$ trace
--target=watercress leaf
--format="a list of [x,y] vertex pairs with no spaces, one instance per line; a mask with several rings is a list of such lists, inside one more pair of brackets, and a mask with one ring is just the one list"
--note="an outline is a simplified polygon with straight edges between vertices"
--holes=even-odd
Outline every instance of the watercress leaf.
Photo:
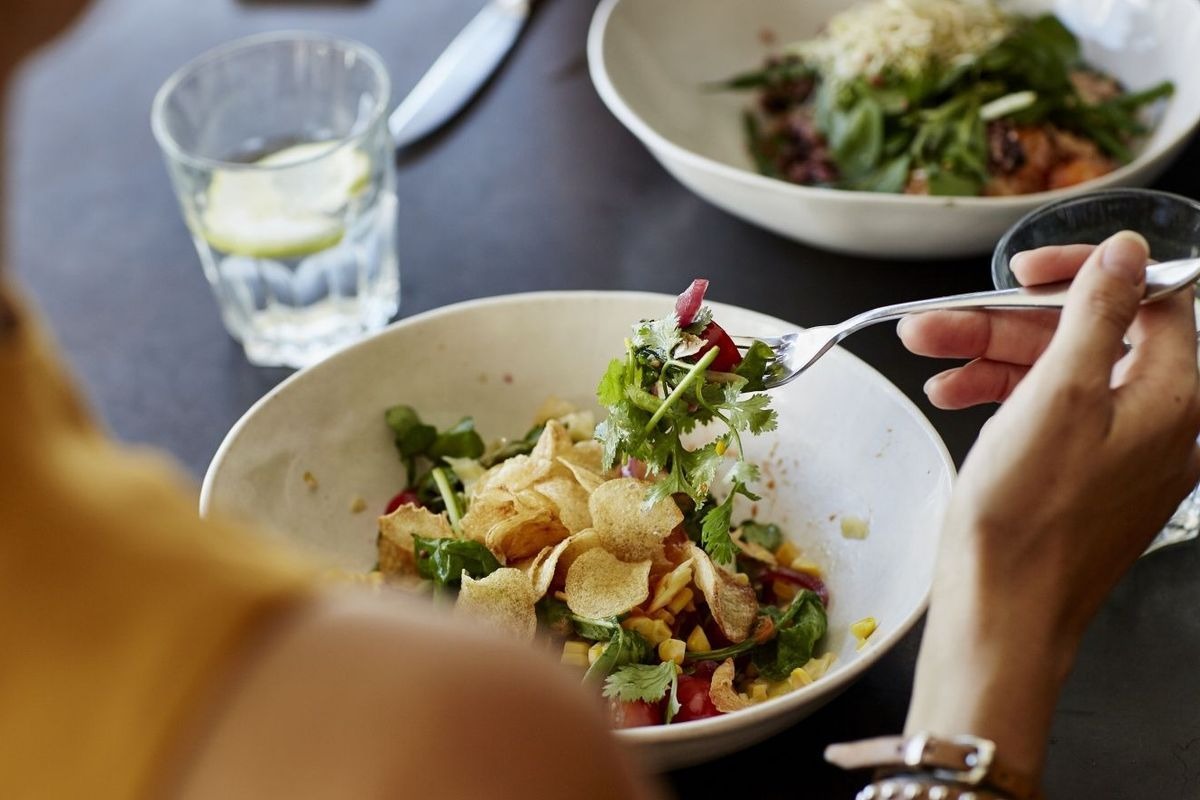
[[625,387],[625,362],[620,359],[613,359],[602,377],[597,389],[597,397],[600,403],[605,406],[610,406],[620,403],[624,397]]
[[618,626],[599,657],[591,665],[584,676],[584,680],[597,680],[606,676],[622,665],[644,662],[652,651],[649,643],[638,633]]
[[481,457],[485,449],[484,442],[475,429],[473,419],[465,416],[459,423],[447,430],[438,434],[428,451],[429,459],[436,461],[449,457],[474,459]]
[[418,414],[411,406],[398,405],[387,409],[385,413],[385,421],[394,434],[395,444],[401,456],[408,459],[425,454],[434,443],[437,437],[437,431],[435,427],[422,423]]
[[656,704],[667,693],[676,676],[675,663],[668,661],[656,665],[640,664],[629,664],[616,669],[604,682],[603,697],[618,699],[625,702],[643,701]]
[[500,568],[500,564],[492,553],[482,544],[471,540],[446,538],[430,539],[414,535],[414,553],[417,571],[420,576],[440,586],[460,586],[463,572],[476,579],[483,578]]
[[744,378],[746,382],[742,388],[745,391],[760,391],[765,389],[765,383],[779,367],[775,362],[775,352],[763,342],[756,340],[746,352],[742,360],[734,369],[734,374]]
[[752,520],[744,521],[740,528],[743,540],[749,543],[757,544],[772,552],[778,549],[783,543],[783,535],[781,529],[776,524],[762,524]]
[[882,163],[878,168],[852,183],[851,188],[862,191],[886,193],[902,193],[908,182],[912,160],[910,155],[904,153]]
[[575,633],[582,638],[594,641],[606,642],[611,640],[620,629],[619,620],[615,617],[599,619],[591,619],[568,613],[569,618],[574,628]]
[[734,562],[736,549],[730,534],[732,506],[735,495],[732,491],[725,501],[713,507],[705,513],[701,523],[701,539],[702,547],[714,561],[723,564],[730,564]]
[[544,429],[544,425],[537,425],[530,429],[522,439],[507,442],[490,453],[486,451],[479,460],[481,465],[486,469],[518,455],[527,455],[533,450]]
[[569,609],[564,602],[548,595],[544,597],[535,604],[535,610],[540,627],[557,636],[569,636],[574,631],[574,627]]
[[881,159],[884,139],[884,117],[882,108],[879,103],[869,96],[862,96],[849,109],[834,113],[832,117],[832,127],[829,131],[830,146],[835,160],[843,173],[851,178],[869,173],[875,169]]
[[930,194],[937,196],[974,196],[979,194],[983,184],[978,178],[944,170],[929,170],[928,175],[928,183]]
[[803,666],[812,656],[817,643],[825,635],[827,628],[827,617],[824,607],[815,593],[803,589],[793,600],[786,611],[777,618],[776,637],[753,650],[753,661],[760,674],[770,680],[783,680],[796,668]]

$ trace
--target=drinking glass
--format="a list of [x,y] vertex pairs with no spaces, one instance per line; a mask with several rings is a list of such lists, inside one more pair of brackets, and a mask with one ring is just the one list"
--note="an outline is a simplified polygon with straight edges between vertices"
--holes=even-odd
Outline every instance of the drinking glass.
[[[1076,243],[1098,244],[1120,230],[1129,229],[1141,233],[1150,245],[1152,259],[1163,261],[1200,256],[1200,201],[1159,191],[1139,189],[1113,189],[1076,196],[1041,207],[1020,220],[1002,237],[993,254],[992,267],[993,280],[996,288],[1015,288],[1019,284],[1009,267],[1010,258],[1018,252],[1043,246]],[[1200,486],[1186,498],[1167,525],[1152,542],[1147,553],[1168,545],[1195,539],[1200,533]]]
[[381,58],[362,44],[319,33],[288,32],[249,37],[212,50],[181,68],[160,89],[153,104],[152,125],[203,268],[228,332],[243,345],[247,358],[256,365],[302,367],[386,324],[399,307],[399,275],[396,252],[396,199],[392,148],[386,122],[391,86]]

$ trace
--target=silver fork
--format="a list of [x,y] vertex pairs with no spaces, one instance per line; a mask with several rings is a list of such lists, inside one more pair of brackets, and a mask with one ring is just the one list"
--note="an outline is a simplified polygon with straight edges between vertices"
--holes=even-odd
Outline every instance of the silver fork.
[[[767,382],[766,389],[776,388],[791,382],[847,336],[874,324],[897,319],[912,313],[940,310],[1014,308],[1060,308],[1065,304],[1070,281],[1027,288],[987,291],[914,301],[885,306],[863,312],[839,324],[809,328],[775,337],[731,337],[740,349],[747,349],[757,338],[775,351],[775,362],[784,367],[780,378]],[[1200,275],[1200,258],[1164,262],[1148,267],[1144,303],[1154,302],[1195,282]]]

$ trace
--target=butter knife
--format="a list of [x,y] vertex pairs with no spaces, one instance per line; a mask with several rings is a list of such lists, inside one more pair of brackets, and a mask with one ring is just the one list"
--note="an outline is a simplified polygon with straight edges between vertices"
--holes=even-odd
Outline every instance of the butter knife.
[[502,62],[515,43],[524,27],[530,12],[530,0],[491,0],[456,37],[389,117],[389,128],[397,148],[406,147],[436,130],[455,116],[476,94]]

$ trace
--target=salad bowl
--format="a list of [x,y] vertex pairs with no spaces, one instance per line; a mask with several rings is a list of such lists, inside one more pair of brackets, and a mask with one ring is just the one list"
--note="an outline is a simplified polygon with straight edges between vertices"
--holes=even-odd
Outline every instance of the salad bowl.
[[989,252],[1001,234],[1020,217],[1045,203],[1086,191],[1109,187],[1146,185],[1160,175],[1186,145],[1200,122],[1200,74],[1193,57],[1200,40],[1200,5],[1192,0],[1089,2],[1085,0],[1021,0],[1000,5],[1028,15],[1054,11],[1081,41],[1083,60],[1118,78],[1130,90],[1144,89],[1167,79],[1174,83],[1174,96],[1148,111],[1152,128],[1131,162],[1103,176],[1069,188],[1007,197],[956,197],[874,193],[797,185],[758,174],[746,146],[741,112],[754,101],[748,93],[714,91],[705,87],[752,69],[780,45],[814,36],[832,16],[857,3],[853,0],[751,0],[734,4],[724,0],[601,0],[593,19],[587,45],[592,81],[606,106],[676,179],[699,196],[730,213],[782,235],[823,248],[858,255],[906,259],[958,256]]
[[[201,513],[247,517],[336,567],[365,574],[376,563],[376,520],[405,478],[383,410],[398,403],[412,405],[430,423],[442,427],[470,414],[484,439],[523,435],[536,409],[551,395],[597,411],[595,389],[610,359],[621,352],[632,322],[668,314],[675,300],[665,295],[624,292],[546,292],[470,301],[414,316],[289,378],[252,407],[230,432],[213,459],[202,486]],[[885,378],[847,352],[837,348],[801,379],[771,393],[780,421],[778,430],[746,440],[747,456],[763,466],[762,500],[737,508],[737,520],[752,515],[777,523],[805,555],[821,565],[832,596],[824,648],[837,655],[827,675],[789,694],[726,715],[678,724],[621,730],[616,734],[652,767],[664,769],[698,762],[740,749],[798,722],[847,688],[910,630],[925,608],[932,577],[938,527],[950,494],[954,466],[939,436],[915,406]],[[767,336],[796,327],[784,321],[741,308],[711,303],[716,320],[741,334]],[[850,624],[874,616],[879,627],[860,650]],[[866,523],[866,538],[844,537],[842,522]]]

